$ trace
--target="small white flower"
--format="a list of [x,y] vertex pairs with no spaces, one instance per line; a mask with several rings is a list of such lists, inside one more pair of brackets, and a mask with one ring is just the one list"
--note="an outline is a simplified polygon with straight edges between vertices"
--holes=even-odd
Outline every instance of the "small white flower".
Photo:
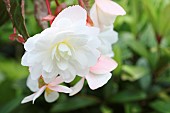
[[34,103],[34,102],[45,90],[44,96],[46,101],[50,103],[51,102],[53,102],[57,100],[59,96],[59,93],[57,92],[70,93],[73,91],[71,89],[65,86],[62,85],[58,85],[60,84],[64,81],[63,80],[61,76],[59,76],[54,79],[53,80],[53,81],[47,84],[44,82],[42,78],[41,78],[38,80],[32,80],[30,76],[29,76],[27,80],[27,85],[30,89],[31,91],[36,92],[31,95],[24,98],[21,103],[26,103],[32,101],[33,101],[33,105]]
[[22,65],[27,66],[29,66],[31,78],[35,80],[41,76],[42,75],[44,79],[49,79],[53,78],[58,75],[59,75],[63,78],[65,82],[70,82],[74,80],[75,76],[81,74],[81,75],[85,75],[89,72],[89,68],[94,65],[95,65],[100,55],[100,53],[97,48],[100,46],[100,41],[97,36],[99,32],[99,29],[95,27],[90,27],[86,26],[86,24],[87,14],[85,10],[79,6],[73,6],[65,9],[57,16],[53,22],[51,27],[46,29],[39,34],[36,35],[28,39],[24,45],[26,52],[22,58]]

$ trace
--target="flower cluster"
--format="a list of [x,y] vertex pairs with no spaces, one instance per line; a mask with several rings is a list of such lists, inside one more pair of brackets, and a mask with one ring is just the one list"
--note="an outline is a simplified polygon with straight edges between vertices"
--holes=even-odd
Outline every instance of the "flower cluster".
[[[117,33],[113,29],[113,23],[117,15],[125,15],[125,12],[121,6],[110,0],[96,0],[90,11],[90,17],[93,23],[88,23],[87,18],[87,11],[78,5],[68,7],[58,14],[58,15],[54,20],[51,26],[40,33],[35,35],[31,37],[25,42],[24,47],[26,51],[22,58],[22,65],[29,67],[30,75],[27,80],[27,85],[30,90],[34,92],[32,95],[28,96],[23,99],[22,104],[30,101],[34,101],[45,91],[44,95],[47,102],[54,102],[59,96],[59,92],[65,93],[69,93],[70,96],[72,96],[79,92],[82,88],[85,80],[87,80],[89,87],[93,90],[103,86],[111,77],[111,71],[117,67],[117,63],[111,58],[114,55],[112,51],[112,44],[116,42],[118,38]],[[82,79],[72,87],[68,87],[64,86],[64,83],[69,83],[73,81],[77,75]]]

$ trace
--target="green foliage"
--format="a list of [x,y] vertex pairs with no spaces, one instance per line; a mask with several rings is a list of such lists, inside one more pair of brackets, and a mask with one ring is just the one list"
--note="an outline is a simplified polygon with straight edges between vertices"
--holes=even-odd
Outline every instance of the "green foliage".
[[[34,14],[34,5],[32,0],[25,1],[25,18],[22,13],[21,0],[10,0],[11,8],[10,13],[13,19],[10,22],[9,14],[6,9],[5,0],[0,0],[0,35],[1,33],[0,40],[0,113],[64,113],[62,112],[68,113],[72,112],[77,113],[140,113],[170,113],[170,21],[170,0],[114,0],[126,9],[127,15],[122,17],[118,17],[114,25],[115,30],[119,32],[119,42],[112,46],[115,54],[114,58],[119,64],[117,68],[112,72],[113,76],[106,85],[92,92],[86,84],[81,92],[77,95],[73,97],[69,97],[61,93],[59,100],[50,104],[46,103],[43,97],[37,99],[36,104],[29,103],[22,105],[20,103],[24,96],[32,94],[26,86],[26,78],[29,74],[27,68],[22,66],[17,59],[21,57],[19,53],[23,54],[24,52],[20,46],[13,48],[16,43],[10,42],[7,37],[13,32],[12,27],[13,23],[20,34],[27,38],[29,37],[26,28],[27,26],[28,31],[31,36],[41,31],[42,30],[36,21]],[[68,5],[77,4],[77,0],[59,0],[60,4],[65,1]],[[51,7],[54,13],[56,5],[54,0],[51,0]],[[90,5],[94,4],[94,0],[90,0]],[[69,85],[73,85],[74,83],[68,84]],[[78,77],[75,81],[79,79]]]
[[27,39],[29,36],[25,25],[24,14],[23,15],[24,9],[24,5],[22,5],[23,0],[8,0],[10,1],[4,0],[6,7],[6,11],[7,9],[10,18],[13,24],[13,25],[24,38]]

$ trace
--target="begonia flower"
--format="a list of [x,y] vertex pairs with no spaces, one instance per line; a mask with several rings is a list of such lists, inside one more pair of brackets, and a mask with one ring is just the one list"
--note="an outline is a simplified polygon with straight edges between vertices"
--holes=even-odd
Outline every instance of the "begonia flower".
[[42,78],[41,78],[38,80],[32,80],[30,76],[29,76],[27,80],[27,85],[31,91],[36,92],[31,95],[24,98],[21,103],[26,103],[32,101],[33,101],[33,105],[34,103],[34,102],[45,90],[44,96],[46,101],[50,103],[51,102],[53,102],[57,100],[59,96],[59,93],[57,92],[69,93],[73,91],[69,88],[65,86],[61,85],[58,84],[60,84],[64,81],[63,80],[61,76],[56,77],[51,83],[47,84],[44,82]]
[[63,78],[65,82],[69,83],[69,82],[73,81],[76,75],[86,75],[89,71],[90,67],[96,64],[99,57],[100,57],[100,53],[98,49],[97,49],[100,45],[100,40],[98,39],[99,29],[95,27],[92,27],[86,26],[87,12],[81,7],[77,5],[75,6],[69,7],[65,9],[61,12],[58,15],[54,20],[50,28],[48,28],[43,31],[42,32],[31,37],[25,42],[24,47],[26,51],[23,57],[22,58],[22,65],[27,66],[29,66],[30,74],[32,79],[36,80],[38,78],[42,75],[44,79],[48,79],[53,78],[59,75]]

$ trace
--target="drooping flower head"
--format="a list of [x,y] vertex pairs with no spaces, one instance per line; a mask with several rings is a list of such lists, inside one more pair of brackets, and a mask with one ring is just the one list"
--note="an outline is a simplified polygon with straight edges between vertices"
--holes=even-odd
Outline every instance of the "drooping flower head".
[[40,77],[38,80],[32,80],[30,76],[29,76],[27,80],[27,85],[31,91],[35,92],[29,96],[25,97],[22,101],[21,103],[26,103],[32,101],[33,101],[33,105],[34,103],[34,101],[44,92],[45,92],[44,95],[46,101],[50,103],[56,101],[58,99],[59,95],[59,93],[57,92],[70,93],[73,91],[71,89],[65,86],[59,84],[63,83],[63,80],[61,76],[59,76],[54,79],[53,80],[53,81],[47,84],[44,82],[43,78]]

